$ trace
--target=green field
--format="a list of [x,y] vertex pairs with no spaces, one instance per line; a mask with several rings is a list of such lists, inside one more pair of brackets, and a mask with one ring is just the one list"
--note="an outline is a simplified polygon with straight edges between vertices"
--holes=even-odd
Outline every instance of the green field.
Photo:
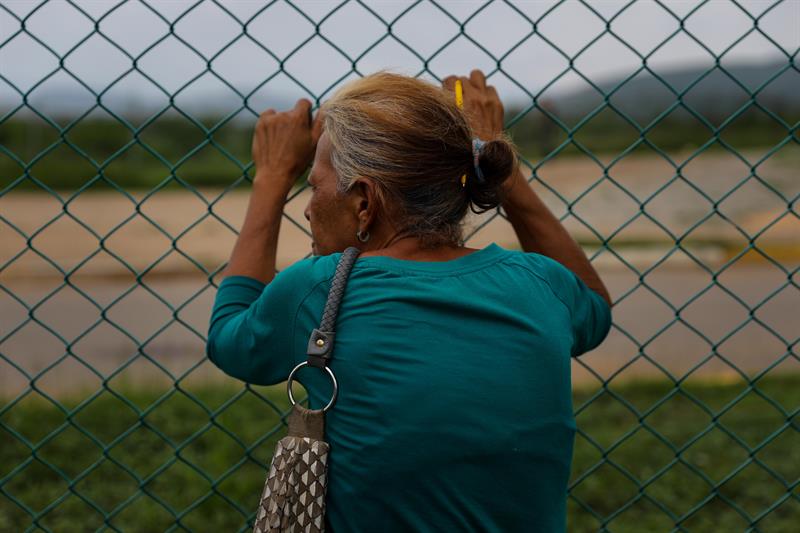
[[[150,532],[167,530],[222,531],[246,530],[246,519],[255,509],[274,442],[286,432],[274,408],[286,409],[284,386],[246,390],[230,385],[213,388],[171,389],[164,391],[122,390],[118,396],[107,391],[87,401],[88,395],[61,401],[64,411],[34,394],[0,408],[0,531],[50,530],[55,531],[88,531],[97,529]],[[576,438],[568,519],[570,531],[651,532],[677,530],[676,521],[687,531],[736,531],[791,532],[800,524],[800,417],[800,374],[760,379],[749,395],[745,383],[684,382],[679,389],[665,381],[643,381],[631,384],[610,384],[607,389],[576,389],[574,399],[579,434]]]
[[[249,122],[235,122],[214,116],[191,119],[175,114],[165,114],[147,119],[129,117],[131,122],[125,123],[109,118],[64,119],[51,123],[38,118],[6,120],[0,124],[0,190],[13,184],[21,189],[42,190],[34,179],[45,186],[59,191],[76,191],[100,175],[122,189],[138,189],[216,186],[228,186],[254,173],[250,165],[252,134],[255,118]],[[751,109],[716,133],[693,118],[688,112],[677,110],[645,131],[646,124],[634,125],[607,108],[579,126],[577,117],[560,125],[538,113],[525,116],[507,129],[522,154],[532,162],[546,157],[581,156],[587,150],[594,153],[655,153],[650,145],[666,152],[703,148],[713,150],[738,150],[776,145],[792,133],[788,129],[758,110]],[[111,187],[104,180],[88,189]],[[789,124],[797,123],[799,116],[787,117]],[[507,121],[517,112],[509,111]]]

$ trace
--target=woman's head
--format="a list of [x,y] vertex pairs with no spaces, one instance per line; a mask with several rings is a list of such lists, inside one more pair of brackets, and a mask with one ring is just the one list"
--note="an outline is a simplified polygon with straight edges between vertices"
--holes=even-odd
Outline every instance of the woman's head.
[[[464,218],[468,209],[479,214],[502,203],[503,184],[517,164],[514,148],[505,136],[487,140],[480,152],[479,165],[485,181],[480,182],[473,165],[473,134],[463,112],[457,107],[451,94],[436,86],[415,78],[386,72],[380,72],[351,82],[341,88],[322,106],[323,128],[309,180],[313,188],[312,197],[306,209],[315,243],[315,252],[320,255],[341,251],[348,246],[357,246],[363,251],[382,247],[381,243],[396,235],[417,237],[422,248],[461,244]],[[358,241],[356,235],[359,230],[372,236],[366,243]],[[467,175],[464,188],[460,180],[463,174]]]

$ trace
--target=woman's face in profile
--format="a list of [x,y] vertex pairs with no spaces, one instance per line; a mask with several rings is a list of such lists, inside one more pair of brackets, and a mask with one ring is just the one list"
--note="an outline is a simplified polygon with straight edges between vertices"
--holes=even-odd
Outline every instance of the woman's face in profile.
[[327,134],[323,132],[318,141],[313,165],[308,180],[311,187],[311,196],[308,204],[304,212],[305,218],[309,220],[312,236],[312,251],[314,255],[328,255],[332,253],[342,251],[353,243],[357,229],[357,220],[355,214],[350,210],[351,202],[347,201],[348,196],[336,194],[336,175],[330,159],[330,144]]

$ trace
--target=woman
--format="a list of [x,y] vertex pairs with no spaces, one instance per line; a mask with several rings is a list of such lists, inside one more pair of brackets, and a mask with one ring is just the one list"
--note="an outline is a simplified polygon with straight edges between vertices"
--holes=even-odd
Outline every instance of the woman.
[[[285,381],[294,366],[305,359],[308,336],[318,326],[338,257],[348,245],[362,250],[351,272],[340,310],[331,366],[340,384],[338,401],[326,418],[326,439],[331,445],[326,523],[331,531],[565,531],[566,494],[575,428],[571,400],[570,359],[598,346],[610,330],[610,300],[606,289],[580,248],[535,194],[518,168],[513,147],[502,133],[503,109],[496,92],[478,70],[462,78],[464,111],[457,106],[452,93],[456,77],[446,78],[443,89],[413,78],[382,72],[348,83],[324,104],[312,122],[307,99],[282,114],[269,109],[259,117],[252,148],[257,172],[245,221],[217,294],[209,328],[207,354],[224,372],[250,383],[266,385]],[[286,194],[314,157],[308,181],[314,191],[305,212],[313,237],[313,255],[275,274],[277,236]],[[468,209],[487,210],[502,204],[525,252],[506,250],[494,243],[477,250],[462,245],[462,224]],[[309,393],[309,407],[319,409],[331,398],[327,376],[315,369],[303,369],[297,377]]]

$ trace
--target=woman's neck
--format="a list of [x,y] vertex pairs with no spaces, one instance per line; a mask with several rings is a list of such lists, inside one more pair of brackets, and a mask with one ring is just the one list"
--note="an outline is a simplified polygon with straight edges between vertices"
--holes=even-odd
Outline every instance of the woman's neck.
[[476,251],[476,249],[452,245],[443,245],[432,248],[425,248],[421,247],[419,238],[412,236],[406,236],[394,239],[390,239],[385,245],[362,252],[360,256],[386,256],[400,259],[420,261],[446,261],[460,257]]

